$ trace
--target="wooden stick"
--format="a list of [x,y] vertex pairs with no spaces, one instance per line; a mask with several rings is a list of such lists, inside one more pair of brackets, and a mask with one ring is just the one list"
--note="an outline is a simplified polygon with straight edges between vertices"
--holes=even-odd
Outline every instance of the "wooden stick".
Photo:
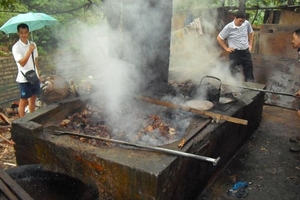
[[14,142],[7,139],[3,136],[0,134],[0,137],[10,144],[12,145],[16,144]]
[[33,198],[29,196],[29,194],[18,184],[7,174],[4,170],[0,169],[1,189],[3,188],[5,191],[5,195],[8,195],[8,199],[12,200],[14,199],[18,200],[20,199],[33,200]]
[[0,157],[0,161],[4,155],[5,155],[7,151],[7,147],[6,147],[3,153]]
[[248,123],[248,121],[243,119],[236,118],[229,116],[224,115],[216,113],[203,110],[194,109],[192,108],[178,105],[168,102],[162,101],[155,99],[150,98],[141,96],[138,96],[137,99],[140,100],[158,105],[167,107],[175,109],[179,109],[191,112],[196,114],[208,116],[218,120],[223,120],[238,124],[247,125]]
[[8,148],[8,145],[3,145],[5,144],[0,143],[0,146],[6,148]]
[[0,181],[0,188],[1,192],[3,192],[2,194],[10,200],[18,200],[18,199],[13,193],[2,180],[1,178]]
[[5,122],[8,123],[9,125],[13,125],[12,124],[11,120],[7,117],[6,116],[6,115],[0,112],[0,117],[4,123]]
[[178,145],[179,148],[183,148],[185,144],[189,142],[190,140],[191,142],[191,139],[195,137],[197,133],[201,132],[211,121],[210,117],[208,120],[207,118],[204,122],[200,123],[198,127],[193,130],[193,132],[192,132],[183,138]]
[[6,165],[11,166],[18,166],[14,163],[12,163],[5,162],[2,164]]

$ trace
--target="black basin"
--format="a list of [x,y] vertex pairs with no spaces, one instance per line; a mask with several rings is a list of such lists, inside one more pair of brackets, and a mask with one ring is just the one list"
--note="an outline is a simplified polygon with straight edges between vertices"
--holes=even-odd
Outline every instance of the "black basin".
[[[6,173],[18,184],[34,199],[53,200],[94,200],[99,199],[99,193],[97,187],[95,186],[85,184],[80,180],[61,173],[53,172],[45,169],[40,165],[25,165],[22,166],[6,170]],[[1,193],[0,199],[5,199]]]

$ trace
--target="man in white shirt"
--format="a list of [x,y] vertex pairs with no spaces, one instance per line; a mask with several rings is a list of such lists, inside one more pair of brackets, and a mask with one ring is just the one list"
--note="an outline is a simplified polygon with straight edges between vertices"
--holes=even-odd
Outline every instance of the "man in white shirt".
[[27,71],[31,70],[35,70],[39,78],[38,71],[38,63],[36,58],[38,57],[38,52],[35,43],[28,41],[29,32],[29,28],[27,24],[19,24],[17,27],[19,37],[19,41],[18,41],[13,45],[12,50],[13,56],[16,62],[18,68],[18,72],[17,76],[16,81],[19,85],[20,94],[19,109],[19,116],[22,117],[25,115],[25,108],[28,104],[30,112],[34,112],[35,108],[36,97],[40,92],[40,81],[38,81],[33,84],[29,83],[26,79],[24,75]]
[[[235,15],[234,20],[226,25],[217,36],[217,40],[224,50],[229,53],[230,63],[230,68],[233,75],[236,73],[236,66],[241,65],[243,66],[243,72],[245,77],[245,81],[250,82],[254,82],[253,67],[251,56],[251,52],[253,43],[254,33],[253,29],[249,21],[246,20],[246,15],[243,11],[238,11]],[[228,47],[225,41],[227,39]]]

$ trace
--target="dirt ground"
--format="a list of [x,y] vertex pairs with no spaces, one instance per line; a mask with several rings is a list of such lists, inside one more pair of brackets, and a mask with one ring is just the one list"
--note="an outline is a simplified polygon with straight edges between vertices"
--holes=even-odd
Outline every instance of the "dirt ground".
[[[255,132],[249,141],[244,145],[230,162],[219,174],[215,179],[210,181],[210,183],[197,200],[223,200],[240,199],[238,198],[253,200],[296,200],[300,199],[300,152],[293,152],[289,151],[289,147],[295,143],[290,142],[288,138],[295,136],[300,136],[300,117],[298,117],[296,111],[272,106],[264,105],[263,116],[260,126]],[[249,185],[242,192],[242,197],[237,197],[236,192],[231,196],[226,193],[232,188],[236,182],[248,183]]]
[[[292,152],[288,149],[293,143],[289,141],[289,137],[300,135],[300,117],[298,117],[296,111],[272,106],[264,105],[263,117],[260,126],[255,132],[251,138],[240,150],[230,162],[219,174],[214,180],[211,180],[207,187],[196,200],[227,200],[238,199],[237,195],[229,196],[226,192],[231,189],[235,182],[246,182],[250,184],[245,190],[242,198],[254,200],[295,200],[300,199],[300,152]],[[0,167],[3,169],[8,169],[16,166],[16,160],[14,154],[13,141],[11,141],[10,129],[6,127],[0,128],[1,133],[0,142]]]
[[11,139],[10,127],[0,127],[0,168],[3,169],[8,169],[16,166],[16,158],[15,158],[13,142]]

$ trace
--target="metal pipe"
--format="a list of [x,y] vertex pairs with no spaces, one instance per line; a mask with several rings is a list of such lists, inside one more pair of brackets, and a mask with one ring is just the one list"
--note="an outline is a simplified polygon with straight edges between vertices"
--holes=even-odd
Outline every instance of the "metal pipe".
[[8,103],[12,101],[14,101],[18,99],[20,99],[20,97],[16,97],[2,102],[0,102],[0,105]]
[[232,85],[222,84],[222,85],[230,87],[235,87],[239,88],[246,89],[254,91],[258,91],[263,92],[276,94],[281,95],[290,96],[295,98],[296,96],[294,94],[279,92],[271,91],[263,89],[253,88],[244,86],[240,86]]
[[149,149],[166,153],[175,155],[187,157],[196,159],[203,160],[209,162],[211,162],[215,167],[220,159],[220,157],[216,158],[217,159],[198,155],[188,153],[174,150],[158,147],[148,146],[136,144],[119,140],[111,139],[83,134],[66,131],[64,131],[54,130],[53,134],[58,136],[65,135],[71,135],[88,138],[93,139],[95,139],[104,141],[109,142],[126,145],[142,148],[147,149]]

